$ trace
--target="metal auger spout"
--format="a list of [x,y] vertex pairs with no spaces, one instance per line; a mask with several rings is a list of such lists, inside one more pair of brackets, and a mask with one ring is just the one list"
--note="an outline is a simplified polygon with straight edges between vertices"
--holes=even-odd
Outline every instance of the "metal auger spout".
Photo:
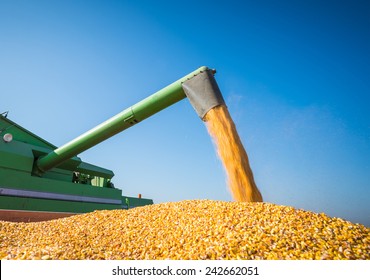
[[155,93],[134,105],[126,109],[99,125],[76,138],[46,155],[37,159],[35,163],[34,173],[40,176],[47,171],[59,165],[82,152],[126,129],[183,99],[188,97],[192,105],[201,119],[203,119],[205,115],[209,110],[218,105],[224,104],[224,100],[213,76],[215,71],[203,66],[173,83]]
[[203,120],[208,111],[217,106],[226,104],[221,93],[214,77],[215,72],[217,71],[208,69],[206,71],[202,71],[197,75],[187,81],[183,82],[182,86],[184,91],[190,102],[200,118]]

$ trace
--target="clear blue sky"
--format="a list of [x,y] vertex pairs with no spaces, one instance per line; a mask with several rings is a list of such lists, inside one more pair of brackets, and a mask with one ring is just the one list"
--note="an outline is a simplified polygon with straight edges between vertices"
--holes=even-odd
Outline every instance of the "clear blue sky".
[[[256,181],[266,201],[324,213],[370,226],[370,1],[364,1],[72,1],[37,1],[0,0],[0,111],[10,111],[9,118],[54,144],[59,146],[199,67],[205,65],[217,69],[216,78],[249,156]],[[203,122],[198,117],[187,100],[183,100],[149,119],[79,155],[83,160],[115,171],[114,183],[125,195],[136,196],[139,192],[157,203],[190,199],[232,200],[225,182],[225,175]]]

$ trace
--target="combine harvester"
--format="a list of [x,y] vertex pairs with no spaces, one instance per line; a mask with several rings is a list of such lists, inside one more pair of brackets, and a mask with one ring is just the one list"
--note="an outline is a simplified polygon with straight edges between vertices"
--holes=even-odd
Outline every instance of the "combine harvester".
[[206,67],[202,67],[125,110],[59,148],[13,122],[4,115],[0,115],[0,220],[29,222],[47,220],[104,209],[125,209],[151,204],[154,200],[122,196],[122,190],[114,188],[111,179],[115,174],[110,170],[87,163],[82,161],[77,155],[120,132],[187,97],[201,119],[202,119],[209,110],[224,103],[223,97],[213,76],[216,72]]

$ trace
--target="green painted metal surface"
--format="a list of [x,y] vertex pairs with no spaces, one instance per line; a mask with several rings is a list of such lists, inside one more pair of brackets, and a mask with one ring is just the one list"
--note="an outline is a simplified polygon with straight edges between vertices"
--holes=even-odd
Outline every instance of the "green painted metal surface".
[[120,189],[95,187],[89,185],[79,184],[53,179],[46,178],[42,178],[35,176],[30,176],[30,173],[22,172],[15,170],[11,170],[0,168],[0,179],[1,177],[0,187],[42,192],[49,192],[59,194],[65,194],[79,196],[83,196],[98,197],[110,199],[121,199],[122,192]]
[[47,148],[52,150],[58,147],[55,146],[38,136],[24,128],[20,126],[16,123],[5,117],[1,115],[0,116],[0,134],[1,136],[5,134],[6,133],[11,133],[13,136],[13,138],[18,140],[18,141],[41,147]]
[[[130,208],[149,204],[153,204],[153,200],[144,198],[138,199],[138,198],[122,196],[122,190],[111,188],[104,188],[67,182],[62,181],[31,176],[25,172],[21,172],[14,170],[7,170],[0,167],[0,174],[1,182],[0,189],[9,189],[24,192],[30,192],[43,195],[47,194],[56,195],[61,195],[68,198],[62,199],[39,198],[31,197],[10,196],[0,195],[0,209],[7,209],[60,212],[84,213],[96,210],[111,209],[127,209],[126,204],[122,203],[127,198],[130,202]],[[89,199],[88,198],[104,200],[114,200],[117,204],[108,203],[73,201],[69,200],[68,197]]]
[[[4,133],[9,133],[9,129],[5,132],[4,127],[9,127],[9,123],[13,129],[14,135],[13,141],[7,143],[0,139],[0,209],[12,210],[33,211],[59,212],[66,213],[84,213],[96,210],[111,209],[125,209],[126,207],[122,202],[126,197],[122,197],[122,190],[113,188],[106,187],[107,183],[114,175],[113,171],[83,162],[79,158],[74,157],[61,165],[43,174],[43,177],[33,176],[32,171],[35,155],[46,154],[56,147],[47,142],[6,118],[0,116],[0,135],[2,137]],[[84,173],[96,179],[91,180],[101,182],[100,186],[76,183],[73,182],[73,174],[75,171]],[[135,207],[154,203],[151,199],[139,199],[130,197],[130,207]],[[101,204],[99,201],[105,201]],[[111,203],[113,200],[115,204]]]
[[121,206],[105,204],[69,201],[57,200],[46,199],[30,198],[18,197],[4,196],[0,196],[1,209],[14,209],[26,211],[35,211],[56,212],[79,213],[84,213],[91,212],[97,210],[104,210],[121,209]]

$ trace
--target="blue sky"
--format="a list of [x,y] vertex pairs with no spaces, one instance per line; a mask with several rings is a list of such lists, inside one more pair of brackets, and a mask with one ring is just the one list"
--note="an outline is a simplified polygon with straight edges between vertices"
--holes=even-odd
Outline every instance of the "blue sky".
[[[252,169],[265,201],[320,212],[370,226],[370,120],[369,116],[370,90],[370,2],[366,1],[145,1],[0,1],[0,112],[9,111],[9,118],[54,144],[60,146],[117,113],[203,65],[217,69],[216,78],[249,156]],[[114,183],[125,195],[136,196],[139,192],[145,197],[154,199],[155,203],[193,199],[233,200],[226,186],[225,174],[206,129],[187,100],[183,100],[149,119],[81,154],[83,160],[115,171]]]

